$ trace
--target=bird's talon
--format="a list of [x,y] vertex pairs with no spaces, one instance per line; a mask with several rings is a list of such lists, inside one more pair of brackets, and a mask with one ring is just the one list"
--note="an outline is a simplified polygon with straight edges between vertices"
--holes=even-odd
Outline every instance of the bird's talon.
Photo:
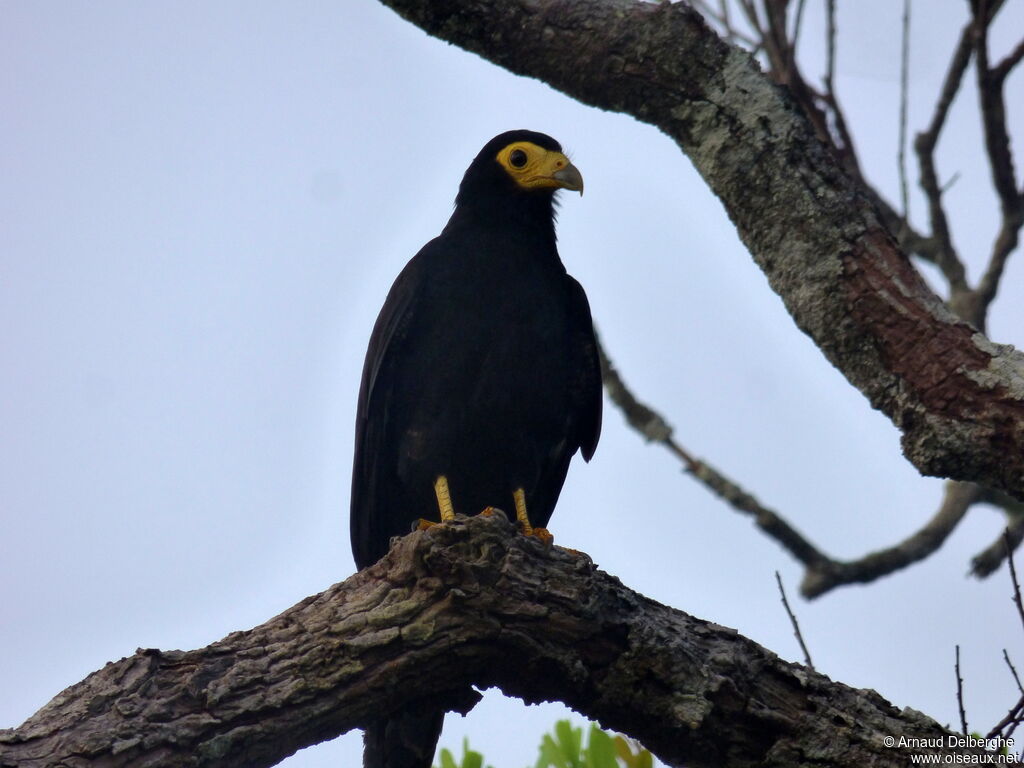
[[414,526],[414,530],[423,531],[440,524],[439,522],[433,521],[428,520],[424,518],[419,518]]
[[553,543],[553,535],[546,528],[534,527],[531,533],[527,534],[536,538],[547,544]]
[[500,511],[496,507],[488,506],[479,512],[479,516],[490,517],[494,515],[496,511]]

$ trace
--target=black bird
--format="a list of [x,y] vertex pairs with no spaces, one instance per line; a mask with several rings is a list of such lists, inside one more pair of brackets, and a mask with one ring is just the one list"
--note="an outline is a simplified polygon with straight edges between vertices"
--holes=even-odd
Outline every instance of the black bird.
[[[566,271],[556,250],[554,195],[559,188],[583,192],[583,179],[553,138],[530,130],[504,132],[486,144],[465,172],[448,225],[410,260],[393,284],[373,329],[364,366],[358,402],[350,520],[353,555],[360,570],[386,554],[391,537],[407,534],[420,518],[436,510],[440,522],[493,507],[514,511],[523,533],[544,536],[573,455],[579,450],[588,462],[597,446],[601,423],[601,377],[589,305],[582,287]],[[410,707],[367,729],[364,765],[374,768],[429,767],[444,713]]]

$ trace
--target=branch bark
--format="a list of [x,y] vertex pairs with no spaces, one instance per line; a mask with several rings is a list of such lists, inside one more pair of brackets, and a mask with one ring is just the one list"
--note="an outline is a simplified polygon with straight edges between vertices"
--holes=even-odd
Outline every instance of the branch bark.
[[995,344],[947,309],[928,288],[884,226],[867,190],[843,171],[781,89],[762,75],[748,54],[725,43],[685,3],[642,3],[631,0],[382,0],[428,32],[477,53],[514,72],[539,78],[586,104],[628,113],[659,128],[676,141],[724,204],[741,237],[800,328],[812,338],[829,360],[901,430],[904,454],[922,473],[981,483],[1024,499],[1024,355],[1010,347]]
[[[18,729],[0,731],[0,766],[26,768],[49,766],[217,766],[221,768],[270,766],[299,749],[363,725],[383,713],[416,702],[466,711],[479,697],[469,686],[495,686],[528,702],[559,699],[606,726],[637,737],[669,766],[904,766],[910,751],[886,746],[886,739],[915,738],[946,745],[950,732],[914,710],[899,711],[874,692],[849,688],[796,664],[788,663],[734,631],[652,602],[597,569],[588,558],[520,535],[502,515],[459,520],[401,538],[382,561],[249,631],[236,632],[201,650],[165,652],[149,649],[106,666],[57,696]],[[940,754],[964,751],[924,746],[913,752]]]

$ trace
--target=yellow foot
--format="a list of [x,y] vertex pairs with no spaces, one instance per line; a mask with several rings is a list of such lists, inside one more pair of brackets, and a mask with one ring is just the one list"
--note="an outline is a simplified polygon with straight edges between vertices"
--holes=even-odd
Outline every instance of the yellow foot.
[[553,535],[546,528],[534,527],[531,532],[527,534],[536,538],[545,543],[549,544],[553,542]]
[[441,524],[440,522],[428,520],[420,517],[414,525],[413,530],[420,531],[426,530],[437,525]]

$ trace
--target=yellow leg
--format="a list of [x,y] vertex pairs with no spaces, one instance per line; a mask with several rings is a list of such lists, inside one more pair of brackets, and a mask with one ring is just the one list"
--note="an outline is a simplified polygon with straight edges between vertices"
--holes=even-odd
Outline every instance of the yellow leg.
[[440,513],[440,519],[442,523],[454,520],[455,515],[453,505],[451,501],[447,478],[445,475],[439,475],[434,483],[434,489]]
[[526,506],[524,489],[520,488],[514,491],[514,500],[516,512],[516,517],[525,535],[533,535],[534,531],[528,517]]
[[524,489],[520,488],[515,490],[513,495],[515,504],[517,520],[524,534],[529,536],[533,536],[549,543],[553,538],[549,531],[545,528],[533,527],[529,520],[527,512]]

